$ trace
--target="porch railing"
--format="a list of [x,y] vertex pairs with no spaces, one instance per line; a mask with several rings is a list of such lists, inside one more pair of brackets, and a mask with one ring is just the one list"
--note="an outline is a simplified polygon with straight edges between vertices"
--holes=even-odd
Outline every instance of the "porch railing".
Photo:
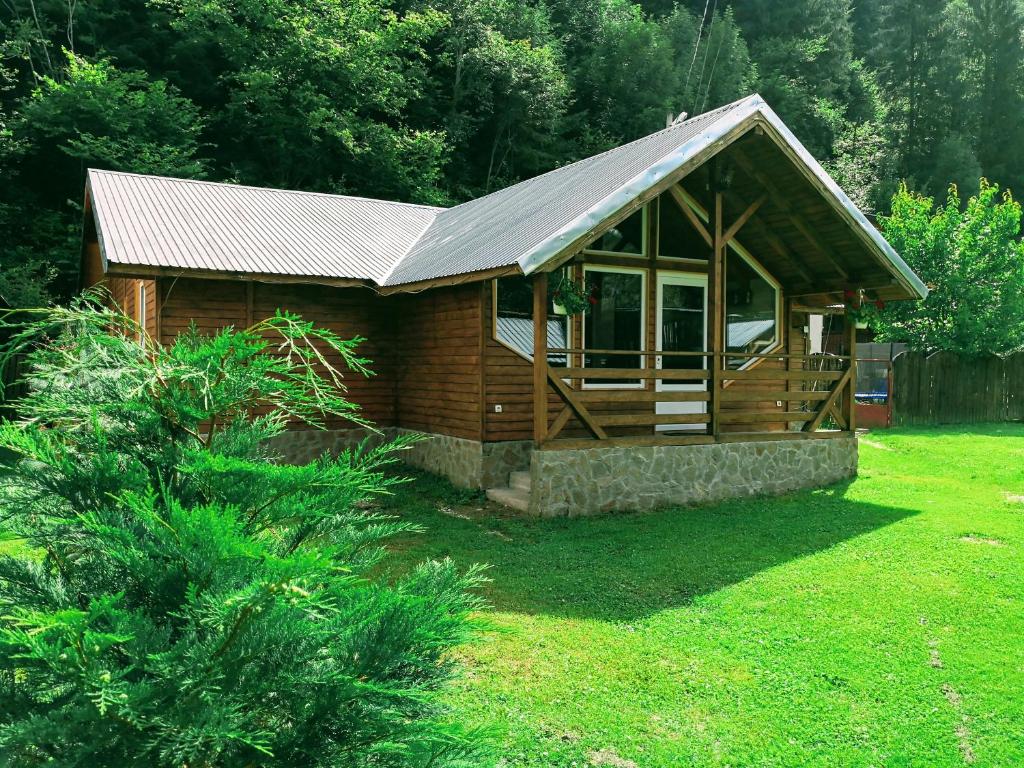
[[[855,430],[854,390],[856,360],[849,356],[770,353],[643,351],[563,348],[547,350],[547,358],[535,363],[535,382],[544,381],[543,402],[535,400],[535,438],[539,444],[566,443],[565,431],[575,421],[577,436],[567,440],[576,443],[581,429],[585,445],[600,441],[679,444],[758,439],[796,439],[833,436]],[[613,367],[595,362],[612,363],[625,357],[641,361],[640,367]],[[696,403],[695,408],[667,409],[658,414],[658,404]],[[551,415],[547,393],[555,392],[562,406]],[[681,367],[679,360],[693,360],[697,367]],[[672,359],[678,362],[675,366],[664,364]]]

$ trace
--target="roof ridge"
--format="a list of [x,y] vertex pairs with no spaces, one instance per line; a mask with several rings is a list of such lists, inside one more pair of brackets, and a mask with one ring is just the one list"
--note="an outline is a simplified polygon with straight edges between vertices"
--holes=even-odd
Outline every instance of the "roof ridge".
[[89,168],[87,173],[94,174],[125,176],[146,179],[156,179],[187,184],[194,184],[219,187],[225,187],[295,195],[325,197],[335,199],[339,198],[344,199],[423,209],[433,211],[442,211],[447,209],[441,206],[433,206],[361,196],[271,187],[266,187],[228,182],[224,182],[168,176],[153,174],[145,174],[105,169]]
[[[501,200],[506,196],[515,196],[517,189],[530,189],[532,185],[544,186],[544,179],[563,172],[570,178],[573,174],[588,173],[595,162],[605,157],[614,157],[620,153],[629,154],[632,147],[657,158],[652,167],[661,163],[693,140],[693,135],[703,135],[736,113],[745,114],[765,102],[758,93],[754,93],[715,109],[603,152],[500,189],[482,197],[440,212],[403,254],[393,262],[383,277],[383,286],[389,286],[407,283],[406,267],[416,256],[429,248],[431,237],[442,237],[452,221],[457,225],[461,217],[474,215],[479,209],[468,207],[477,202],[489,200]],[[653,155],[652,150],[659,150],[665,154]],[[668,151],[661,147],[672,144]],[[482,209],[486,212],[488,204],[483,204]],[[586,217],[589,211],[580,215]]]
[[463,206],[480,201],[515,188],[523,184],[530,183],[549,175],[577,165],[581,163],[592,161],[609,154],[667,132],[678,130],[693,122],[719,113],[726,112],[737,107],[748,100],[761,99],[759,93],[752,93],[735,101],[708,111],[688,118],[682,122],[676,123],[654,132],[637,138],[631,141],[610,148],[596,154],[585,157],[515,183],[511,185],[441,210],[446,211],[453,211]]

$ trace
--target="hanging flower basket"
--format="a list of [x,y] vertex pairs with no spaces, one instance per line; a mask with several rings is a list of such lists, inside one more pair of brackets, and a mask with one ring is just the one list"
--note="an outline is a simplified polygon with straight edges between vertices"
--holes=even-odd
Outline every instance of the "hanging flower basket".
[[870,321],[879,316],[880,311],[884,309],[885,303],[880,299],[872,301],[865,296],[863,290],[855,291],[848,289],[844,292],[845,313],[848,319],[854,323],[854,327],[858,329],[867,329]]
[[563,276],[552,296],[554,314],[564,316],[583,314],[595,301],[593,297],[587,290],[584,284]]

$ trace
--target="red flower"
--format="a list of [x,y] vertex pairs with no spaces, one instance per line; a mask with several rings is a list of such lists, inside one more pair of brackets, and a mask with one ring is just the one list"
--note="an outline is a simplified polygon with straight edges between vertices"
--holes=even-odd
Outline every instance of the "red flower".
[[849,289],[845,289],[844,292],[844,298],[846,299],[850,299],[854,297],[855,293],[853,290]]
[[879,299],[875,301],[875,305],[878,310],[883,310],[885,307],[885,303],[883,300]]

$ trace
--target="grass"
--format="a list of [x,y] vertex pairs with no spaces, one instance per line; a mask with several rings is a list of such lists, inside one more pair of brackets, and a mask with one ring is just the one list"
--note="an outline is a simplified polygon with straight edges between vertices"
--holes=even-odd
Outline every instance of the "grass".
[[461,720],[497,724],[505,766],[1015,766],[1024,761],[1024,426],[1000,425],[982,428],[875,432],[861,442],[861,474],[855,482],[818,491],[652,513],[569,520],[535,520],[512,517],[433,478],[421,477],[390,501],[392,508],[424,524],[427,533],[398,543],[398,568],[426,557],[450,556],[460,563],[490,562],[490,618],[498,631],[462,651],[467,669],[452,698]]

